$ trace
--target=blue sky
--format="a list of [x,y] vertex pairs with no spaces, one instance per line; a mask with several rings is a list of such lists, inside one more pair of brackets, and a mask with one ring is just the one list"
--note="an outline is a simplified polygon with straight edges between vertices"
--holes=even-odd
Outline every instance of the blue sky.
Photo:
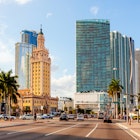
[[6,71],[12,69],[14,73],[15,59],[15,43],[21,41],[20,34],[21,30],[25,29],[39,31],[41,23],[42,25],[43,31],[45,38],[45,45],[49,50],[50,55],[52,60],[51,85],[51,92],[52,96],[68,96],[72,97],[75,92],[75,64],[76,36],[75,32],[76,32],[75,26],[76,24],[76,20],[87,19],[106,19],[110,20],[110,30],[112,31],[117,30],[122,34],[133,38],[135,42],[135,48],[140,48],[140,36],[139,32],[140,20],[139,16],[140,14],[140,0],[77,0],[0,0],[0,69]]

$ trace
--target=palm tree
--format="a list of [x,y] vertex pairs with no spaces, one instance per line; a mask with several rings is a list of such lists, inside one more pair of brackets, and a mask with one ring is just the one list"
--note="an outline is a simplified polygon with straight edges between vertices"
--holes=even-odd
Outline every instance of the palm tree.
[[138,93],[138,109],[140,109],[140,93]]
[[8,103],[9,105],[9,112],[10,114],[11,100],[13,103],[17,103],[17,96],[21,97],[19,96],[21,95],[17,92],[18,90],[19,85],[18,85],[16,80],[17,76],[12,76],[12,70],[10,70],[10,72],[9,70],[6,74],[3,70],[0,74],[0,87],[2,98],[4,103]]
[[124,86],[120,85],[120,80],[112,79],[111,82],[108,87],[108,93],[110,97],[111,95],[112,99],[112,100],[115,104],[115,113],[117,115],[115,115],[117,119],[118,111],[118,103],[117,98],[118,100],[118,93],[119,95],[122,91],[123,87]]

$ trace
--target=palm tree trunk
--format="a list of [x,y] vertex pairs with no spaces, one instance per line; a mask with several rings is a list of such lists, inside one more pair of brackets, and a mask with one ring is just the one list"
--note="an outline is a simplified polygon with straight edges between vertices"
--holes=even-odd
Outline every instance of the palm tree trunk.
[[115,113],[116,115],[116,111],[115,98],[115,94],[113,94],[112,101],[114,106],[113,113],[113,118],[117,117],[116,116]]
[[10,96],[8,97],[9,107],[9,114],[8,112],[9,116],[9,122],[11,119],[10,120],[11,113],[11,109],[10,104],[11,104],[10,100]]
[[118,94],[116,92],[116,120],[118,117]]

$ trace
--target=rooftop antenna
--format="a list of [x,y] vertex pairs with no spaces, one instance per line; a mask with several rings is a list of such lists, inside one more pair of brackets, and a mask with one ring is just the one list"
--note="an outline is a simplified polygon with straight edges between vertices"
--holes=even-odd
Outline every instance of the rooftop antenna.
[[40,26],[40,34],[43,34],[42,29],[42,23]]

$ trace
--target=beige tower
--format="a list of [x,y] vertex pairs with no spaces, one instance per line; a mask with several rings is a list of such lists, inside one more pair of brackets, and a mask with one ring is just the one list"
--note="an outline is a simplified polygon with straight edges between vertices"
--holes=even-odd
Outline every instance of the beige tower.
[[42,30],[41,28],[37,38],[37,48],[34,48],[32,52],[32,55],[30,59],[30,64],[31,70],[30,74],[31,79],[30,84],[30,89],[23,89],[18,91],[20,94],[22,98],[19,99],[19,103],[18,105],[22,113],[24,114],[25,112],[28,113],[34,114],[34,112],[39,113],[48,113],[54,111],[56,111],[58,107],[58,98],[55,98],[51,97],[50,89],[51,85],[50,86],[51,71],[50,73],[51,60],[49,56],[49,52],[48,51],[45,47],[44,43],[45,41],[44,36],[42,32]]
[[40,29],[40,33],[38,34],[37,43],[37,48],[33,49],[33,51],[32,56],[30,61],[31,63],[31,92],[33,95],[40,96],[50,96],[50,71],[51,59],[50,59],[48,50],[46,49],[44,43],[45,41],[44,36],[42,32],[42,29]]

